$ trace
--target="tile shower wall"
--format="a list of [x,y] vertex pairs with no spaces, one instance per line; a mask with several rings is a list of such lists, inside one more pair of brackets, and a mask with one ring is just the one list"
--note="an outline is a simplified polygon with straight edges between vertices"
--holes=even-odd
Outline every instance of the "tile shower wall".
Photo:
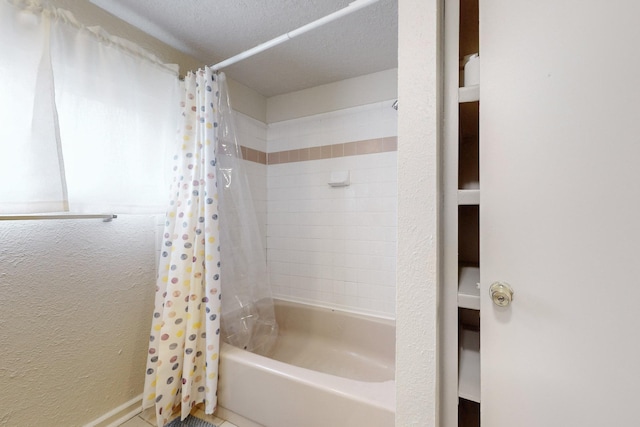
[[[394,144],[397,133],[397,112],[391,108],[392,101],[384,102],[271,124],[268,129],[269,164],[267,171],[267,254],[270,282],[275,296],[395,318],[396,228],[397,216],[397,158]],[[331,171],[350,171],[351,186],[332,189],[328,184]],[[309,160],[301,161],[300,154],[309,147]]]

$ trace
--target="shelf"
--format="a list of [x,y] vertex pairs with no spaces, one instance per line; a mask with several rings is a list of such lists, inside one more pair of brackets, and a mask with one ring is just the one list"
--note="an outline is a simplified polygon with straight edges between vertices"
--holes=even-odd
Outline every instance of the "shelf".
[[480,333],[476,331],[472,331],[463,329],[461,332],[459,359],[459,368],[458,393],[459,397],[475,402],[480,402]]
[[480,205],[480,189],[463,189],[458,191],[458,205]]
[[467,87],[459,87],[458,99],[459,103],[476,102],[480,100],[480,89],[479,85],[475,85]]
[[480,270],[478,266],[466,265],[461,265],[459,269],[459,274],[458,279],[459,283],[458,290],[458,307],[479,310],[480,308],[480,291],[478,285],[480,278]]

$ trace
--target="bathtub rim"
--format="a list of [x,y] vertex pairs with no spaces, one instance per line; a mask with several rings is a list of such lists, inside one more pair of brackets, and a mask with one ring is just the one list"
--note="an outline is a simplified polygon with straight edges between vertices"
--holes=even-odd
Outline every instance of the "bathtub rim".
[[376,321],[387,322],[395,327],[396,323],[396,317],[388,314],[378,312],[363,310],[359,310],[349,307],[345,307],[337,305],[333,305],[326,303],[313,301],[294,297],[276,295],[278,296],[271,296],[275,303],[278,301],[306,306],[312,309],[320,309],[339,312],[345,314],[368,319]]

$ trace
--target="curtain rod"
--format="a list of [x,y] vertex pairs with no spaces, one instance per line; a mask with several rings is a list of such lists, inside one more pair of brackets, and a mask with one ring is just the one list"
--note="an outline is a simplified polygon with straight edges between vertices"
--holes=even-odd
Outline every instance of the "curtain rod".
[[109,222],[113,219],[117,218],[117,215],[113,214],[29,214],[13,215],[10,214],[6,215],[0,215],[0,221],[33,220],[67,219],[103,219],[103,222]]
[[253,48],[249,49],[223,61],[211,66],[212,70],[216,71],[262,52],[309,31],[324,25],[337,19],[373,4],[380,0],[355,0],[346,7],[289,32],[261,44]]

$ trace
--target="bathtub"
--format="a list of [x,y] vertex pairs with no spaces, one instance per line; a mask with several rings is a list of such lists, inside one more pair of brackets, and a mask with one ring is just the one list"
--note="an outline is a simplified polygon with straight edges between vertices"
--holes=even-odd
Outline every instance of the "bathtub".
[[343,426],[394,427],[395,403],[395,321],[381,319],[302,304],[276,300],[276,317],[280,330],[274,353],[268,358],[226,344],[222,345],[219,370],[218,403],[222,411],[229,411],[265,427],[314,427]]

